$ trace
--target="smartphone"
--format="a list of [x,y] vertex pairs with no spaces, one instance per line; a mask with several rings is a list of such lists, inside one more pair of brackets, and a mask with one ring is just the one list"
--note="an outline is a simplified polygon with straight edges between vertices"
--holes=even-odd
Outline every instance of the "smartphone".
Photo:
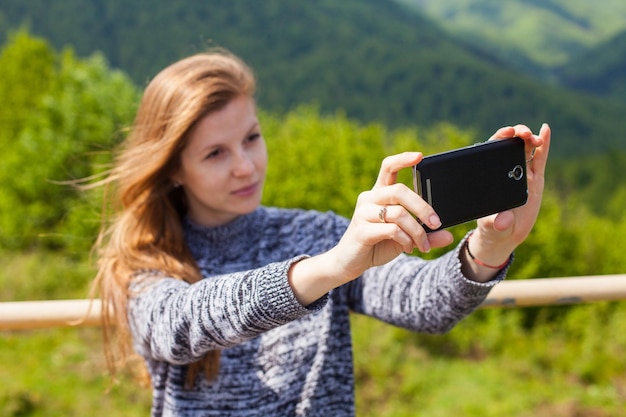
[[[516,137],[506,139],[492,140],[445,152],[424,157],[422,161],[413,167],[413,178],[415,191],[433,208],[440,218],[442,223],[441,229],[470,221],[496,213],[524,205],[528,197],[526,174],[525,148],[523,139]],[[427,232],[433,231],[424,225]]]

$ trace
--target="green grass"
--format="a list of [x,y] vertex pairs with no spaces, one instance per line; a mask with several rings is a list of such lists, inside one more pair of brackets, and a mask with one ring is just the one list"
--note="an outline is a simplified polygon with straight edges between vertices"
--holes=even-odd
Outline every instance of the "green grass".
[[[544,323],[526,331],[520,327],[519,318],[525,316],[518,310],[482,311],[463,322],[448,335],[416,335],[363,317],[353,316],[357,383],[357,415],[361,417],[374,416],[451,416],[478,417],[517,416],[521,417],[610,416],[620,415],[626,403],[626,378],[623,355],[618,351],[626,347],[625,337],[604,338],[610,326],[623,319],[626,310],[622,304],[609,315],[614,318],[597,328],[580,333],[572,329],[569,324],[561,322],[557,325]],[[599,312],[604,306],[600,304],[568,308],[564,321],[574,321]],[[579,320],[579,326],[589,328],[586,322]]]
[[[529,309],[482,309],[466,319],[447,335],[421,335],[401,330],[361,316],[352,315],[353,330],[357,412],[358,417],[450,416],[477,417],[507,416],[520,417],[605,417],[621,415],[626,403],[626,302]],[[128,374],[121,375],[119,383],[112,385],[105,366],[99,328],[61,328],[40,330],[0,332],[0,416],[12,417],[27,416],[149,416],[151,393]],[[17,255],[0,255],[4,268],[0,274],[0,300],[27,299],[83,298],[93,271],[86,263],[51,254],[33,253]]]
[[[0,333],[0,417],[38,416],[144,416],[149,415],[150,391],[141,387],[128,375],[121,375],[119,384],[113,384],[106,370],[100,328],[59,328],[25,331],[5,331]],[[93,269],[88,262],[48,252],[2,253],[0,259],[3,267],[0,271],[0,301],[12,301],[87,298],[89,284],[93,276]]]
[[20,301],[86,298],[89,292],[88,288],[95,272],[90,263],[83,260],[70,258],[59,254],[43,251],[35,251],[27,253],[0,252],[0,301]]
[[8,417],[27,416],[88,416],[92,417],[119,416],[149,416],[150,394],[149,390],[140,387],[128,376],[123,376],[119,385],[112,385],[104,364],[99,329],[91,328],[66,328],[23,332],[21,331],[0,333],[0,384],[3,388],[0,392],[0,415]]

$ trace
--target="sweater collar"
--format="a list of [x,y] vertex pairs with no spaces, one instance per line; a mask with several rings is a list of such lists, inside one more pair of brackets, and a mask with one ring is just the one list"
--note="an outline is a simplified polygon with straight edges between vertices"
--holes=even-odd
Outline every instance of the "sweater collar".
[[254,211],[248,214],[240,216],[230,222],[223,225],[211,227],[201,225],[195,222],[188,217],[183,218],[182,224],[185,235],[189,238],[199,238],[204,241],[221,242],[226,241],[238,236],[245,236],[247,232],[254,228],[259,228],[258,222],[262,215],[263,208],[259,207]]

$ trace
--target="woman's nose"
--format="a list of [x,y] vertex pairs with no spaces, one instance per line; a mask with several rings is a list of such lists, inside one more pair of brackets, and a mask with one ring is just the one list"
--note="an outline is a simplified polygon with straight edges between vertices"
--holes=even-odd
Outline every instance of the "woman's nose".
[[235,176],[243,176],[250,175],[255,170],[255,166],[254,161],[251,155],[244,151],[237,153],[237,154],[234,166],[233,172]]

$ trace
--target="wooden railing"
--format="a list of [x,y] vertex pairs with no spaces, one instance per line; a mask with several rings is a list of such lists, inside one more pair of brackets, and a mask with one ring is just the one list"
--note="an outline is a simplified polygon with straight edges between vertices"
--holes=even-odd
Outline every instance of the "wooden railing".
[[[601,301],[611,301],[626,300],[626,274],[577,277],[516,280],[505,281],[495,286],[480,308],[542,306],[572,304]],[[69,326],[100,326],[101,304],[99,300],[56,300],[47,301],[0,302],[0,330],[30,329]]]

